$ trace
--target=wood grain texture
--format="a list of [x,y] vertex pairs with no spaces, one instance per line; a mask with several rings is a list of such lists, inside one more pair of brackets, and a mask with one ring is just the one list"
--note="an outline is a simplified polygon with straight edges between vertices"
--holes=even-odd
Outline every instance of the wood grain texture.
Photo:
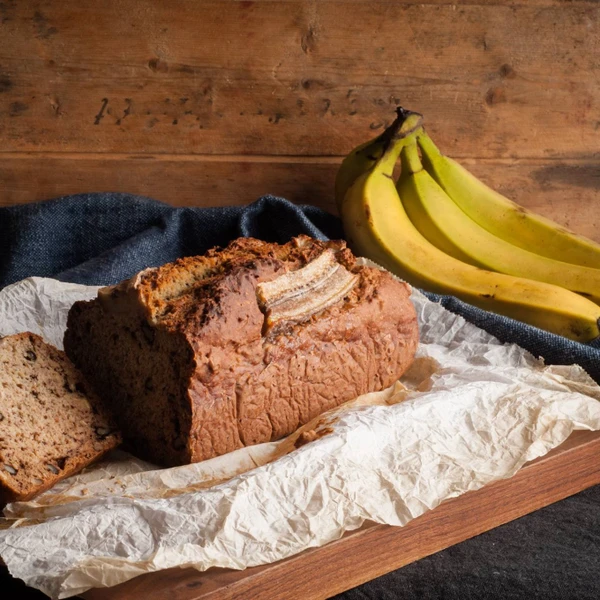
[[[247,204],[268,193],[281,196],[299,204],[313,204],[336,214],[333,193],[333,185],[340,159],[325,157],[233,157],[143,155],[37,154],[6,153],[0,157],[0,206],[48,199],[70,194],[97,191],[118,191],[147,196],[175,205],[215,206]],[[544,160],[468,159],[462,161],[471,171],[498,190],[527,207],[600,243],[600,221],[598,217],[597,204],[600,187],[600,168],[595,160],[563,161]]]
[[598,157],[600,120],[600,7],[593,3],[481,3],[477,4],[380,2],[251,2],[108,0],[97,3],[4,0],[0,16],[0,137],[2,151],[32,151],[206,154],[313,155],[341,156],[389,122],[398,103],[424,113],[429,130],[453,157],[560,158]]
[[[371,2],[360,0],[167,1],[123,0],[83,3],[73,0],[0,0],[0,207],[81,192],[120,191],[144,195],[176,205],[216,206],[247,203],[268,192],[335,212],[332,190],[337,165],[351,148],[375,135],[391,120],[397,103],[424,113],[428,129],[440,147],[500,191],[529,208],[600,242],[600,220],[596,206],[600,182],[600,5],[594,0],[447,0]],[[89,600],[139,598],[175,600],[253,598],[327,597],[600,482],[600,440],[597,434],[579,433],[556,452],[523,469],[516,477],[446,503],[402,529],[370,524],[336,542],[276,564],[241,572],[173,570],[139,578],[110,590],[94,590],[86,595]]]
[[564,444],[547,455],[527,465],[510,479],[502,480],[444,503],[401,528],[370,523],[334,542],[273,564],[240,571],[213,569],[202,573],[191,569],[175,569],[142,576],[113,588],[91,590],[83,596],[88,600],[122,600],[141,597],[147,600],[239,600],[250,598],[254,600],[286,600],[292,597],[307,600],[323,599],[374,578],[562,499],[600,482],[600,432],[574,432]]

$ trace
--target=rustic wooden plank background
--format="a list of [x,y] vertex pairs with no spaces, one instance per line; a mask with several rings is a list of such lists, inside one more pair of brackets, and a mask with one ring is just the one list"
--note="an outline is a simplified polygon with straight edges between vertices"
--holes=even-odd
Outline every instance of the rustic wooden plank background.
[[298,203],[313,203],[334,212],[332,186],[338,163],[352,147],[376,134],[392,119],[397,103],[424,113],[428,129],[444,151],[470,165],[478,175],[523,204],[600,241],[600,218],[594,208],[600,185],[600,7],[597,2],[524,1],[430,2],[281,1],[107,0],[100,3],[1,0],[0,11],[0,205],[29,202],[71,193],[110,190],[138,193],[174,204],[216,205],[248,203],[264,193],[280,194]]

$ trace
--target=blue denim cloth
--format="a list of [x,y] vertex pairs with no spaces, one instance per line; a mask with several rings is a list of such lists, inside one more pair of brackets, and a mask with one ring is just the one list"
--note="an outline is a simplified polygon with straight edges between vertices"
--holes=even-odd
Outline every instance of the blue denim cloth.
[[[149,266],[157,266],[181,257],[202,253],[214,246],[222,246],[238,236],[251,236],[270,241],[284,242],[300,232],[321,239],[344,237],[339,219],[315,207],[295,205],[281,198],[266,195],[246,207],[198,208],[184,207],[176,208],[147,198],[117,193],[97,193],[76,195],[34,204],[0,208],[0,287],[29,276],[44,276],[77,283],[102,285],[116,283]],[[514,342],[550,364],[580,364],[595,380],[600,382],[600,340],[584,345],[469,305],[453,297],[428,294],[429,297],[505,342]]]

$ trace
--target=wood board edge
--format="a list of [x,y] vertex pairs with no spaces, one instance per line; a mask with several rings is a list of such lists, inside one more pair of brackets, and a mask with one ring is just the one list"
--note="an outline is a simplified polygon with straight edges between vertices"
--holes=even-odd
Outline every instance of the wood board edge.
[[447,501],[401,528],[370,523],[323,547],[309,550],[279,562],[241,571],[218,569],[201,572],[190,569],[174,569],[141,576],[113,588],[91,590],[82,596],[87,600],[120,600],[133,597],[143,597],[148,600],[159,600],[167,597],[171,600],[239,600],[247,598],[273,600],[290,598],[290,593],[305,600],[326,598],[356,586],[577,493],[600,482],[600,432],[576,431],[560,446],[525,466],[512,478],[498,481],[478,490]]

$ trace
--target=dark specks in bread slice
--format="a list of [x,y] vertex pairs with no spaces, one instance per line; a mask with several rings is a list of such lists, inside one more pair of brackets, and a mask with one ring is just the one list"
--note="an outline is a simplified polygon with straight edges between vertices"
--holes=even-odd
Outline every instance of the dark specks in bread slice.
[[119,444],[121,438],[97,397],[84,379],[63,352],[46,343],[38,336],[30,332],[0,338],[0,506],[12,501],[29,499],[52,486],[59,480],[80,470]]

